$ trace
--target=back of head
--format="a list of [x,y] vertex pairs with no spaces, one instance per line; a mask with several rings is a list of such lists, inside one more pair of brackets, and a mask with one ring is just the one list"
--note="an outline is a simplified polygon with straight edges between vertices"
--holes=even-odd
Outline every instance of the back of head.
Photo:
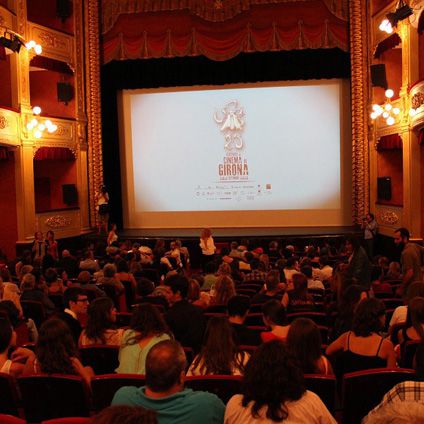
[[285,325],[287,322],[286,310],[285,309],[278,300],[271,300],[267,302],[262,306],[262,312],[265,318],[272,322],[273,324],[278,325]]
[[176,385],[181,384],[181,376],[185,369],[186,365],[186,357],[183,349],[179,343],[175,341],[168,340],[159,342],[150,349],[146,359],[146,386],[153,392],[159,393],[168,391],[169,390]]
[[424,297],[415,297],[409,302],[408,307],[408,315],[410,318],[410,322],[417,332],[423,342],[424,340],[424,331],[423,327],[424,321]]
[[256,258],[252,259],[249,263],[250,263],[251,270],[257,270],[259,267],[260,261],[257,259]]
[[2,311],[6,314],[7,314],[8,319],[13,327],[16,327],[20,320],[19,315],[20,317],[20,312],[19,310],[13,302],[14,301],[8,300],[4,300],[0,302],[0,311]]
[[52,283],[57,281],[58,276],[56,270],[52,268],[48,268],[45,272],[44,276],[47,284],[48,285],[52,284]]
[[100,344],[106,344],[105,331],[113,327],[113,323],[111,315],[114,307],[113,301],[108,297],[100,297],[93,300],[89,305],[87,311],[87,322],[85,332],[88,338]]
[[82,285],[87,284],[89,283],[91,279],[91,275],[89,271],[81,271],[78,275],[78,279],[77,277],[78,282]]
[[395,230],[395,234],[396,233],[398,232],[402,238],[406,238],[408,241],[410,238],[410,233],[408,229],[404,227],[402,227]]
[[169,330],[162,315],[160,313],[156,307],[149,303],[145,303],[137,306],[133,311],[130,326],[138,335],[134,339],[129,341],[129,344],[133,344],[146,337],[157,335],[161,335],[165,333],[169,333]]
[[21,289],[22,291],[31,290],[35,288],[36,280],[34,275],[30,273],[27,273],[23,275],[23,276],[21,284]]
[[215,288],[215,303],[221,303],[226,304],[230,298],[236,294],[234,282],[230,276],[226,275],[219,275],[216,281]]
[[304,274],[300,273],[297,273],[293,274],[292,279],[294,287],[294,291],[297,295],[298,296],[306,296],[308,283],[307,278]]
[[173,275],[165,279],[165,284],[170,287],[173,293],[175,294],[179,292],[182,298],[185,299],[187,298],[189,287],[189,283],[188,279],[184,276],[179,274],[175,275]]
[[298,361],[304,373],[313,373],[317,372],[317,362],[321,356],[321,347],[322,341],[320,332],[318,326],[311,320],[307,318],[297,318],[292,323],[289,330],[287,338],[287,346],[289,350]]
[[266,415],[267,420],[279,422],[289,417],[286,402],[300,399],[305,392],[303,376],[302,370],[298,367],[295,361],[281,342],[275,340],[261,345],[256,349],[246,367],[244,378],[243,396],[242,405],[246,406],[253,400],[252,411],[253,418],[258,418],[261,408],[266,407]]
[[309,265],[303,265],[300,270],[302,274],[303,274],[309,279],[313,278],[312,277],[312,267]]
[[374,298],[369,298],[361,301],[357,306],[355,310],[352,326],[352,330],[356,336],[366,337],[371,335],[373,332],[377,333],[382,329],[383,325],[381,319],[385,314],[385,308],[384,304],[381,300]]
[[268,272],[266,279],[266,285],[267,291],[271,292],[277,290],[279,282],[280,282],[280,275],[278,271],[277,270],[273,270]]
[[78,298],[78,296],[81,296],[85,294],[84,290],[82,288],[78,287],[71,287],[67,289],[66,289],[63,296],[64,304],[66,308],[70,308],[70,302],[77,302]]
[[128,273],[129,271],[129,267],[127,261],[121,258],[118,258],[115,262],[116,268],[118,273],[122,272],[124,273]]
[[1,317],[0,318],[0,353],[2,353],[6,351],[9,347],[11,343],[13,334],[13,329],[11,324],[8,319]]
[[157,424],[157,415],[155,411],[145,409],[141,407],[122,405],[116,405],[114,406],[110,406],[104,409],[89,420],[89,424]]
[[103,274],[105,278],[110,278],[114,277],[117,271],[116,266],[113,264],[109,264],[111,263],[107,264],[103,267]]
[[246,315],[249,309],[250,305],[250,300],[248,296],[238,295],[237,295],[230,298],[227,303],[227,307],[228,315],[231,317],[239,316],[242,317]]

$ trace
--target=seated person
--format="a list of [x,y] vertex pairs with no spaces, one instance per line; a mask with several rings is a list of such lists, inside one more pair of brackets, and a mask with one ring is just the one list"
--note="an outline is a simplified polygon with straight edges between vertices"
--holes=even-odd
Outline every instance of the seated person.
[[270,327],[271,331],[261,333],[261,338],[263,342],[268,342],[272,340],[276,340],[285,341],[289,332],[290,326],[287,322],[287,319],[285,310],[278,300],[270,300],[262,306],[263,320],[266,326]]
[[36,288],[36,277],[32,274],[28,273],[23,276],[21,287],[21,292],[22,292],[20,300],[23,301],[28,300],[41,302],[43,305],[47,314],[52,314],[55,310],[55,306],[43,290]]
[[244,322],[249,311],[250,303],[248,296],[237,295],[230,298],[227,304],[228,318],[234,333],[234,340],[238,345],[257,346],[261,343],[261,339],[259,333],[251,330],[244,325]]
[[298,273],[292,275],[293,290],[289,290],[284,294],[281,302],[288,312],[313,311],[315,308],[313,297],[308,292],[308,283],[307,278],[304,274]]
[[268,272],[265,280],[264,291],[256,294],[251,298],[251,304],[258,304],[265,303],[270,300],[275,299],[281,299],[284,292],[281,289],[279,271],[273,270]]
[[383,330],[385,322],[385,310],[384,305],[380,300],[373,298],[369,298],[361,301],[356,308],[353,320],[352,330],[345,333],[327,347],[326,352],[326,356],[331,356],[341,351],[336,366],[336,371],[337,375],[346,373],[374,368],[392,368],[396,366],[396,356],[393,345],[390,341],[380,336],[379,332]]
[[183,349],[177,342],[169,340],[156,344],[150,351],[146,359],[146,387],[122,387],[115,394],[112,401],[112,405],[120,405],[141,406],[147,409],[157,411],[158,424],[184,424],[191,423],[214,424],[223,424],[225,406],[216,395],[201,391],[194,391],[184,388],[186,357]]

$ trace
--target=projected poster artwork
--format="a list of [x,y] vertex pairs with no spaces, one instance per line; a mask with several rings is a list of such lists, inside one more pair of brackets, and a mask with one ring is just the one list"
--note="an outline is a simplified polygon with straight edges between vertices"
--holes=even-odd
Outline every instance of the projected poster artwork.
[[134,185],[134,204],[136,211],[147,212],[180,211],[331,210],[341,209],[340,130],[340,82],[329,81],[325,83],[287,86],[185,90],[150,92],[130,95],[132,165]]

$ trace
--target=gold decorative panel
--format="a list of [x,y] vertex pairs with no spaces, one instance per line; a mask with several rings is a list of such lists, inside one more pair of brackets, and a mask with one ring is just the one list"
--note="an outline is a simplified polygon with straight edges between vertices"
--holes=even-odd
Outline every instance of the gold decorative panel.
[[81,220],[80,211],[79,209],[63,209],[59,210],[54,210],[49,212],[37,213],[36,216],[36,222],[37,230],[45,233],[50,230],[54,231],[56,238],[66,237],[80,234],[81,230],[80,224]]
[[12,30],[16,32],[16,18],[13,14],[12,12],[1,6],[0,7],[0,27],[5,27]]
[[376,211],[375,215],[380,228],[380,232],[389,236],[393,236],[393,231],[403,225],[403,208],[393,206],[376,204]]
[[72,36],[29,22],[28,27],[29,39],[32,39],[41,45],[43,49],[43,56],[66,62],[73,69],[75,68],[74,61],[74,41]]
[[409,94],[410,96],[410,107],[416,109],[416,114],[412,117],[410,119],[411,128],[418,128],[424,125],[424,81],[420,81],[420,82],[414,85],[411,89]]
[[0,108],[0,143],[3,144],[15,145],[15,146],[20,144],[19,133],[19,114],[15,112],[8,110]]

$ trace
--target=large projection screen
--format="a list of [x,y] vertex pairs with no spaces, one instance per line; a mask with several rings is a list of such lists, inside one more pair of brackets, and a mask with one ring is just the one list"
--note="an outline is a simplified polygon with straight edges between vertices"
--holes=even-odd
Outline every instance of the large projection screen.
[[124,90],[119,94],[120,149],[124,226],[129,229],[144,228],[197,228],[207,226],[216,228],[338,226],[351,225],[351,160],[349,83],[345,80],[296,81],[295,82],[248,84],[131,90]]

